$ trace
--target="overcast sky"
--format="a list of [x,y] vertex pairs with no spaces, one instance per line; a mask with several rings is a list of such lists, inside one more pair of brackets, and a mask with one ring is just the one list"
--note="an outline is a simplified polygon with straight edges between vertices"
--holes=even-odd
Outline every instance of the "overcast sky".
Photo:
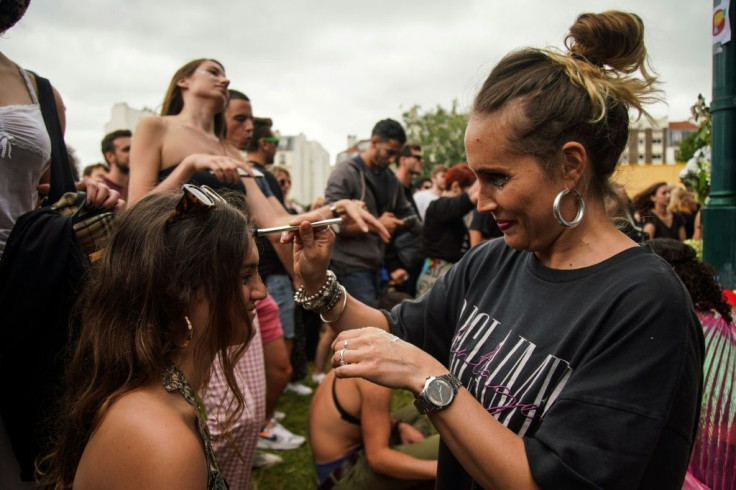
[[684,121],[699,92],[712,98],[711,2],[696,0],[522,0],[504,1],[376,0],[360,2],[345,0],[284,1],[214,0],[33,0],[24,18],[0,39],[0,50],[19,64],[50,79],[63,96],[67,109],[67,142],[75,147],[83,165],[102,160],[98,147],[113,104],[124,101],[134,108],[160,108],[164,92],[175,70],[191,59],[206,57],[221,60],[233,87],[250,96],[256,116],[270,116],[281,134],[303,134],[327,148],[332,161],[345,146],[348,133],[366,137],[375,122],[388,116],[400,120],[401,112],[416,104],[427,110],[439,104],[448,108],[455,98],[465,109],[494,64],[507,52],[523,46],[561,46],[567,30],[579,13],[612,9],[631,10],[643,18],[646,28],[646,43],[655,69],[661,75],[668,105],[651,108],[654,116]]

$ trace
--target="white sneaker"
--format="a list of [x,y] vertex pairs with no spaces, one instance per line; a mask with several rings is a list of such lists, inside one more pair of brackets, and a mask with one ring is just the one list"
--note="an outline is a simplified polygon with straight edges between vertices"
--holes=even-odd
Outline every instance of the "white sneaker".
[[297,394],[301,396],[307,396],[312,394],[313,390],[307,386],[303,384],[296,382],[290,382],[285,386],[285,391],[290,391]]
[[285,413],[281,411],[275,410],[272,418],[279,422],[284,420],[286,418],[286,414]]
[[270,467],[283,462],[283,460],[280,456],[257,449],[255,452],[255,456],[253,461],[252,468],[256,469],[261,468],[265,468]]
[[293,433],[287,429],[282,425],[273,419],[271,421],[273,424],[272,432],[280,436],[293,443],[303,444],[307,438]]
[[[303,443],[305,439],[300,436],[296,436],[287,431],[286,428],[278,429],[279,424],[272,419],[260,432],[257,444],[257,449],[276,450],[289,450],[299,448]],[[293,439],[287,435],[292,435]]]
[[317,384],[321,384],[321,383],[324,379],[326,377],[326,373],[314,373],[311,378],[313,383]]

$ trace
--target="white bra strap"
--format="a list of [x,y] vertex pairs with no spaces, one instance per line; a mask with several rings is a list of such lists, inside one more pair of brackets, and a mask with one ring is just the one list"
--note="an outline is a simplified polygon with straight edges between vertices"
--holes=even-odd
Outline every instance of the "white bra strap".
[[38,99],[33,86],[27,73],[22,67],[18,66],[17,67],[25,81],[30,95],[32,100],[35,105],[39,105]]

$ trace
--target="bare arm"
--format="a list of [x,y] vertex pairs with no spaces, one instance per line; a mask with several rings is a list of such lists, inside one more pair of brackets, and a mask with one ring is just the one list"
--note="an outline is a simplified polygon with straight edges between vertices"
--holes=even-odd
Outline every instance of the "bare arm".
[[[473,478],[482,488],[493,489],[507,488],[524,489],[538,489],[539,487],[533,479],[527,458],[523,440],[492,417],[468,391],[461,387],[455,400],[449,408],[429,415],[430,419],[451,451]],[[468,427],[474,428],[469,432]]]
[[[430,414],[431,421],[453,453],[473,478],[484,488],[509,488],[534,489],[538,488],[531,475],[523,440],[496,420],[483,407],[466,389],[460,388],[456,398],[447,409]],[[435,359],[420,349],[406,342],[397,340],[391,335],[373,327],[342,332],[333,343],[333,349],[337,351],[331,360],[337,377],[361,377],[383,386],[406,389],[416,395],[422,390],[427,377],[446,374],[449,370]],[[339,351],[344,348],[346,339],[349,347],[343,352],[343,359],[347,364],[341,366],[339,362]]]
[[701,240],[702,238],[702,220],[701,216],[702,210],[698,210],[698,211],[695,218],[693,239],[696,240]]
[[158,173],[163,159],[161,155],[163,140],[166,131],[164,121],[158,117],[149,117],[141,120],[137,125],[132,138],[129,164],[130,168],[130,174],[128,190],[128,201],[131,205],[147,194],[155,187]]
[[650,223],[646,223],[643,227],[643,231],[648,234],[650,239],[656,238],[655,237],[655,228],[654,224]]
[[[58,116],[62,134],[63,136],[65,133],[65,106],[62,98],[59,92],[52,86],[53,94]],[[39,193],[44,196],[48,195],[50,188],[50,179],[51,167],[49,163],[46,169],[40,177],[37,189]],[[30,73],[37,93],[38,92],[35,77]],[[40,204],[41,196],[39,196],[39,202],[36,204]]]
[[57,111],[61,128],[62,134],[63,136],[65,133],[66,122],[65,115],[65,106],[62,98],[60,94],[56,89],[56,88],[52,86],[52,89],[56,106],[57,106]]
[[[317,291],[325,282],[327,267],[335,236],[330,228],[313,229],[310,224],[303,222],[300,226],[299,234],[294,235],[294,270],[301,278],[308,295]],[[388,323],[385,317],[380,311],[370,307],[347,295],[347,300],[345,308],[342,312],[342,300],[329,311],[322,314],[324,318],[330,321],[340,319],[329,325],[337,332],[351,328],[358,328],[364,326],[375,326],[384,330],[388,331]]]
[[361,395],[361,427],[364,447],[367,461],[373,471],[377,473],[400,479],[436,479],[437,460],[422,460],[393,449],[389,445],[391,430],[390,410],[391,390],[379,386],[364,380],[358,380],[358,385]]
[[484,240],[483,239],[481,232],[478,230],[470,229],[469,232],[469,236],[470,246],[471,248],[480,243]]

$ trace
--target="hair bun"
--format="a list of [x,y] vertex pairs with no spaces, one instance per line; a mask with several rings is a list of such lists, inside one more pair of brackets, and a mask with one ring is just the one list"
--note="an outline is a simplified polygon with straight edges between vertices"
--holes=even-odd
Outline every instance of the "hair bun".
[[580,15],[572,26],[565,40],[565,44],[574,58],[583,58],[593,64],[600,66],[607,65],[616,70],[626,73],[632,73],[641,67],[645,62],[647,53],[644,43],[644,26],[640,17],[635,14],[618,11],[608,11],[599,14],[591,13],[585,13]]

